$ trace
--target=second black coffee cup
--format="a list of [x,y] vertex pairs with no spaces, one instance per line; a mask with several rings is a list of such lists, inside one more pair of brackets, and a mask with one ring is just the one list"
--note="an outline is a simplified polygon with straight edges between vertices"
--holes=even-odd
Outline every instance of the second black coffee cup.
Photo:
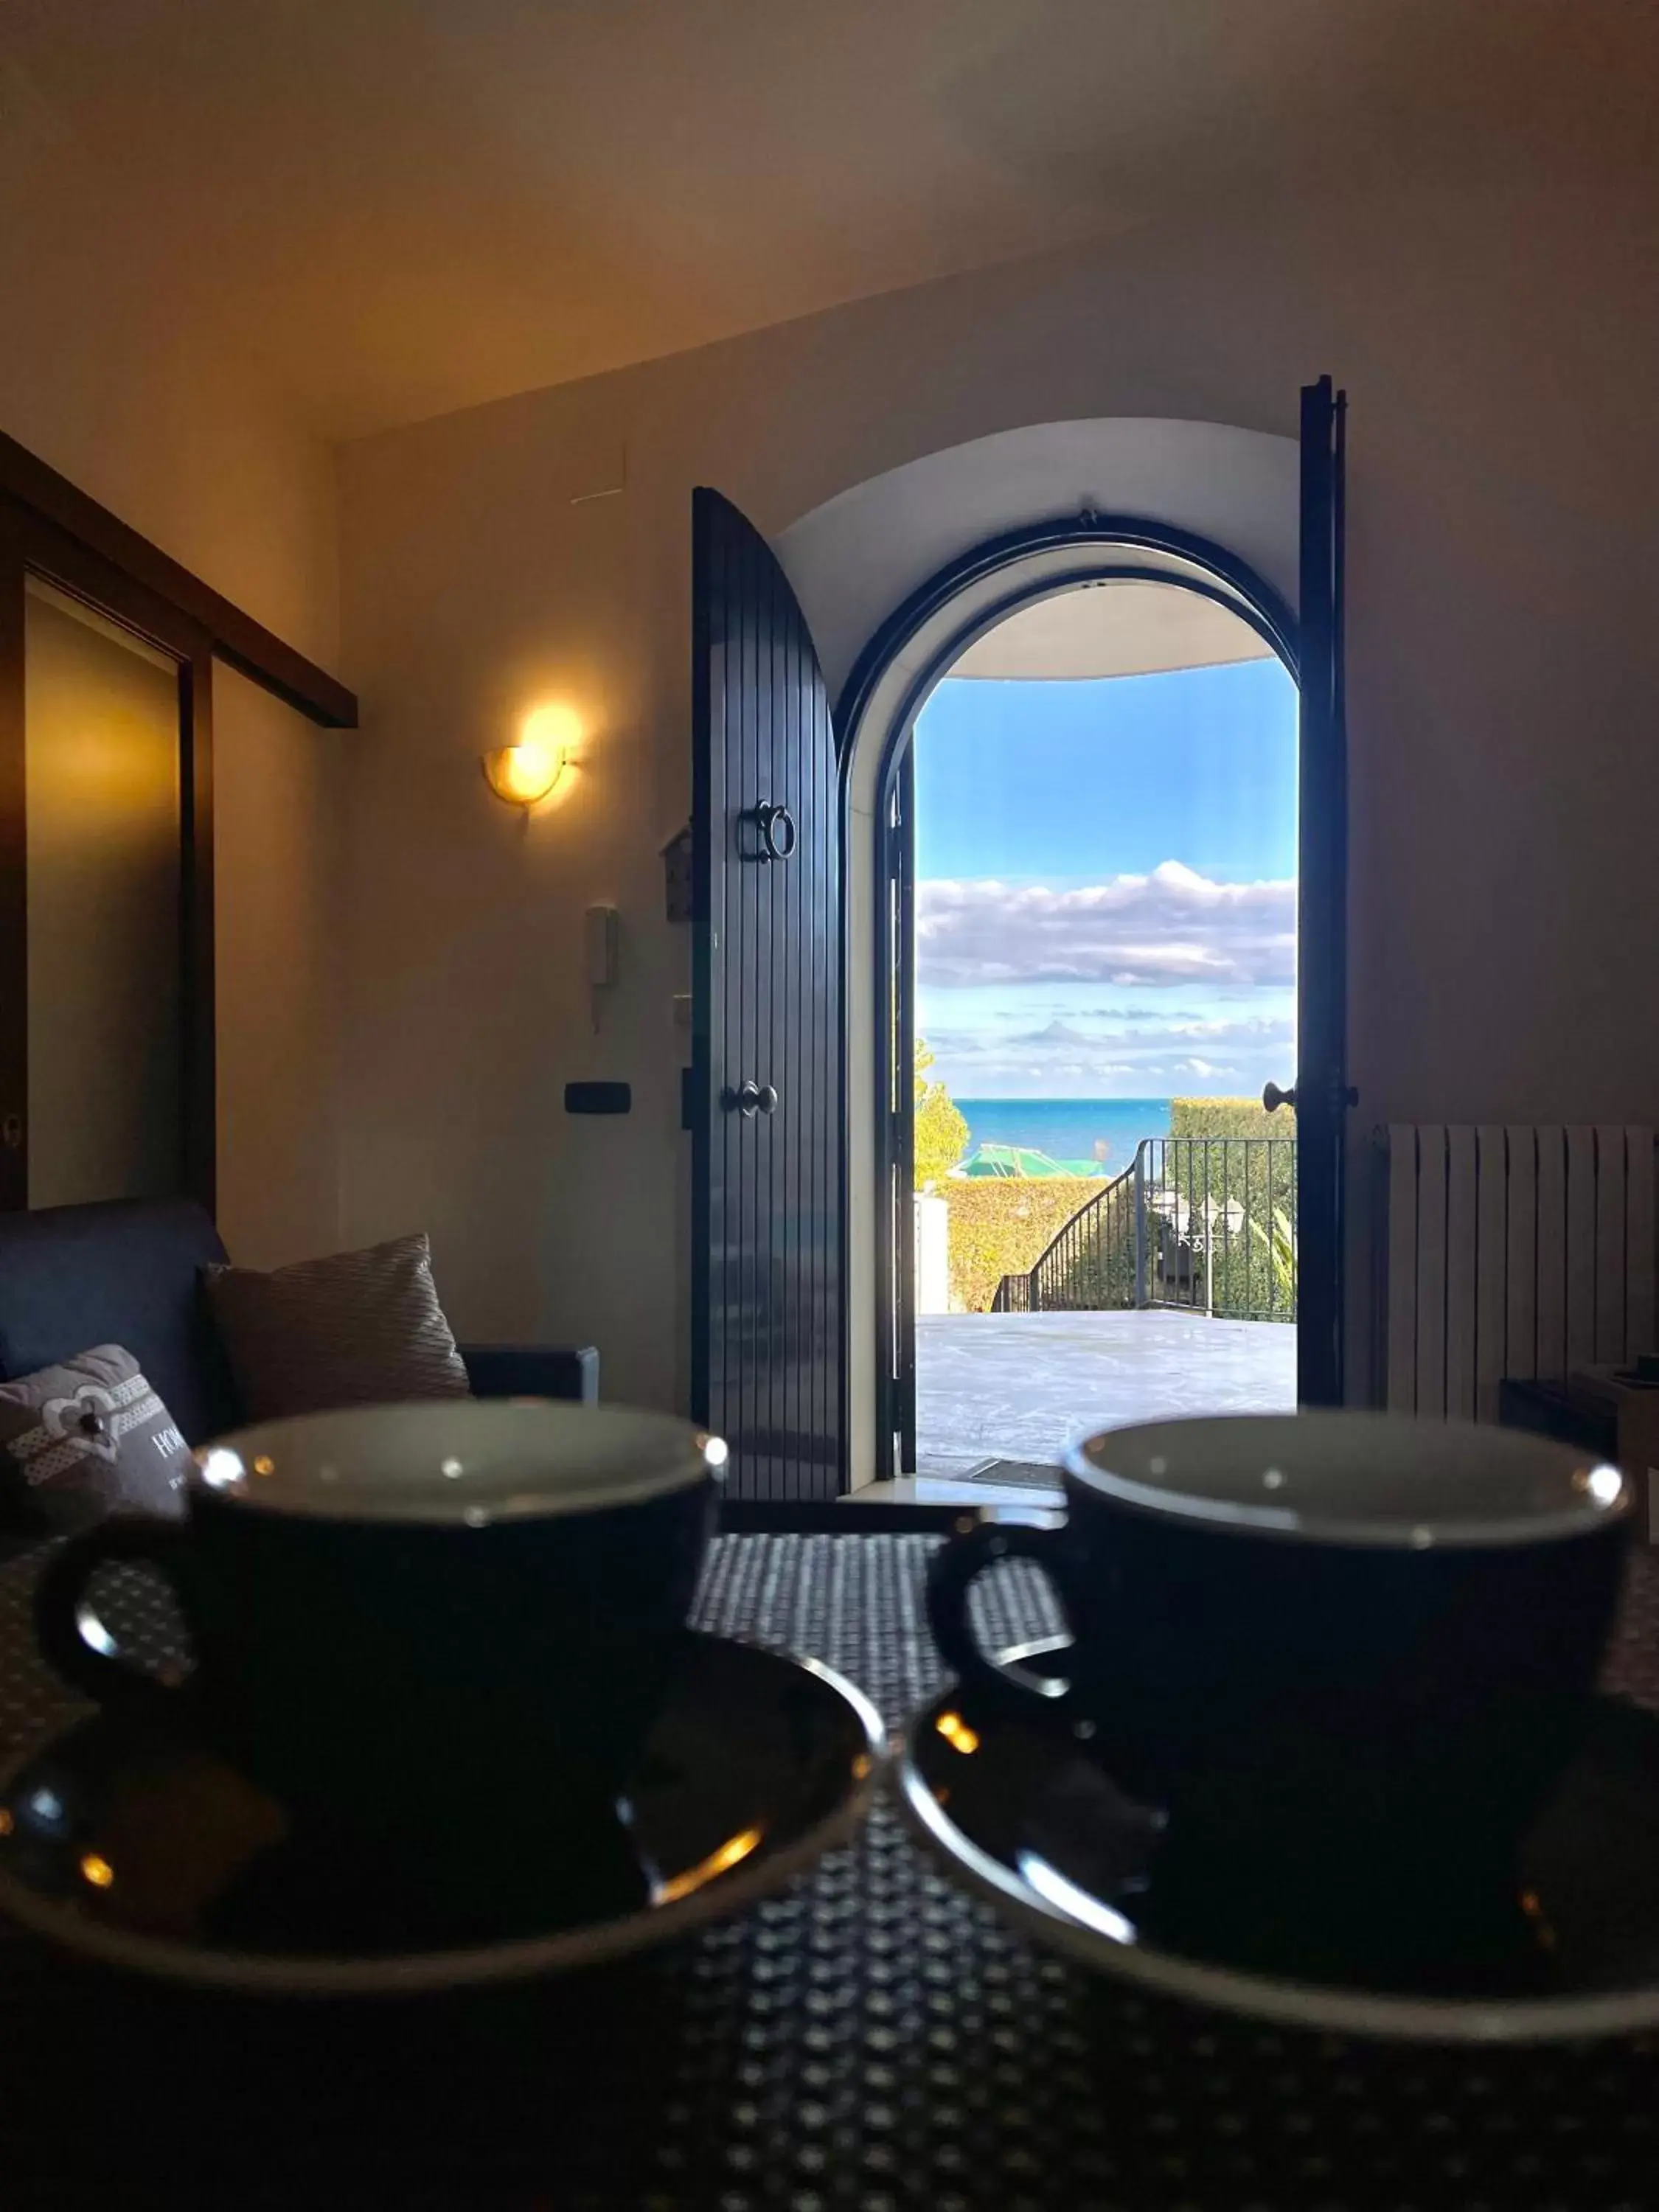
[[[1617,1470],[1565,1445],[1493,1428],[1337,1412],[1177,1421],[1109,1431],[1079,1445],[1066,1460],[1066,1522],[1054,1529],[978,1524],[937,1555],[927,1594],[931,1624],[945,1660],[985,1705],[1072,1732],[1130,1791],[1165,1811],[1168,1847],[1185,1866],[1296,1887],[1382,1885],[1397,1901],[1462,1895],[1505,1876],[1525,1828],[1579,1742],[1617,1601],[1631,1516],[1631,1490]],[[1048,1681],[987,1656],[969,1625],[969,1585],[995,1559],[1031,1559],[1054,1584],[1073,1640],[1065,1681]]]

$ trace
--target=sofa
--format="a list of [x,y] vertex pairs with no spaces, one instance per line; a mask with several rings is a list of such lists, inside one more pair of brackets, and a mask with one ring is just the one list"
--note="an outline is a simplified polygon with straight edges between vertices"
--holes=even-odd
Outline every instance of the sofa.
[[[191,1200],[114,1200],[0,1214],[0,1380],[16,1378],[104,1343],[118,1344],[132,1353],[189,1443],[195,1445],[240,1425],[243,1416],[202,1288],[201,1269],[228,1256],[210,1215]],[[599,1393],[599,1357],[596,1350],[495,1345],[459,1346],[476,1395],[539,1395],[594,1403]]]

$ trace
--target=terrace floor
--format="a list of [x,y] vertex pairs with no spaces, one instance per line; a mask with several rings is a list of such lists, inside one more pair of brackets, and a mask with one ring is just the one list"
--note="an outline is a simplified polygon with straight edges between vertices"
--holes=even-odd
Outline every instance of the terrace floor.
[[947,1479],[991,1458],[1050,1462],[1073,1437],[1101,1427],[1159,1418],[1214,1413],[1288,1411],[1296,1405],[1295,1328],[1285,1324],[1208,1318],[1200,1314],[1152,1310],[1101,1313],[1012,1315],[966,1314],[920,1317],[917,1322],[917,1474]]

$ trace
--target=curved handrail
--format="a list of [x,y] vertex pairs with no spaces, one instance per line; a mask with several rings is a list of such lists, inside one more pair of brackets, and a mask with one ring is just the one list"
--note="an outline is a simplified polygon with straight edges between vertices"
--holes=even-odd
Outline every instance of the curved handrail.
[[1060,1224],[1030,1268],[1001,1277],[992,1305],[993,1311],[1103,1310],[1121,1306],[1188,1305],[1249,1320],[1293,1320],[1295,1312],[1295,1138],[1200,1137],[1139,1140],[1132,1165],[1097,1188]]
[[[1140,1170],[1144,1139],[1130,1165],[1092,1194],[1059,1228],[1030,1268],[1002,1276],[992,1303],[992,1311],[1036,1311],[1042,1309],[1038,1279],[1044,1267],[1069,1242],[1077,1245],[1094,1232],[1086,1218],[1110,1208],[1115,1200],[1124,1205],[1130,1203],[1124,1187],[1136,1180]],[[1015,1294],[1013,1285],[1024,1285],[1023,1294]]]
[[1143,1139],[1138,1146],[1135,1160],[1119,1175],[1088,1200],[1058,1230],[1027,1273],[1034,1278],[1045,1262],[1057,1249],[1086,1214],[1105,1205],[1120,1188],[1134,1179],[1140,1164],[1141,1151],[1146,1140]]

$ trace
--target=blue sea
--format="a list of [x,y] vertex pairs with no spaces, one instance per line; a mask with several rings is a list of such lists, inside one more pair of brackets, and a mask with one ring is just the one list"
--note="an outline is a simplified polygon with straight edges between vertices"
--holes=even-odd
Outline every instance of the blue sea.
[[1059,1160],[1100,1159],[1108,1175],[1118,1174],[1132,1164],[1140,1139],[1168,1137],[1171,1100],[1112,1098],[1087,1100],[959,1098],[955,1101],[969,1125],[969,1153],[983,1142],[1031,1146]]

